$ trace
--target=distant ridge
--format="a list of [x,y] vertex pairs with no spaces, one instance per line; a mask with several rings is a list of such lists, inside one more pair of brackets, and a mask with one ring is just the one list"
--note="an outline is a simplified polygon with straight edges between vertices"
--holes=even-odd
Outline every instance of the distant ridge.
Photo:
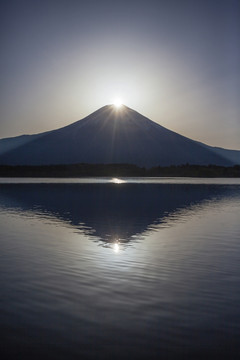
[[4,139],[0,139],[0,165],[49,165],[82,163],[99,164],[127,163],[145,167],[178,165],[185,164],[206,165],[210,164],[222,166],[231,166],[240,163],[240,151],[234,151],[208,146],[178,134],[154,122],[135,111],[123,105],[120,109],[116,109],[113,105],[106,105],[83,119],[61,128],[40,134]]

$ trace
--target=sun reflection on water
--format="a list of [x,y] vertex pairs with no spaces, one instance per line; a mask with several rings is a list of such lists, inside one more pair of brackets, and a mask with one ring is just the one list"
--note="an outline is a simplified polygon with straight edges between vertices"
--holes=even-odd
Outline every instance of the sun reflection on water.
[[118,242],[114,243],[113,248],[114,252],[117,253],[119,252],[119,248],[120,248],[118,243],[116,243]]
[[125,183],[125,181],[121,179],[117,178],[112,178],[111,181],[112,183],[119,184]]

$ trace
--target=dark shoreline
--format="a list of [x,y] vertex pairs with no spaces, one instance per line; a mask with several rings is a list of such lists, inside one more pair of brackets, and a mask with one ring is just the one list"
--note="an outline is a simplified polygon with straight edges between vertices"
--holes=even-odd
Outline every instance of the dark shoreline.
[[75,164],[71,165],[55,165],[33,166],[20,166],[0,165],[0,177],[60,177],[64,178],[77,177],[201,177],[213,178],[217,177],[230,178],[236,178],[240,177],[240,165],[236,165],[231,167],[227,167],[212,165],[191,165],[187,164],[175,166],[161,167],[163,166],[153,167],[148,169],[143,167],[139,167],[135,165],[127,164]]

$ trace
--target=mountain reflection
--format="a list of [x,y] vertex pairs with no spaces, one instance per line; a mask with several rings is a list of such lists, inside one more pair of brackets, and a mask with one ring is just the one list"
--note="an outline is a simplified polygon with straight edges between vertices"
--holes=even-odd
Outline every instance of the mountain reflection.
[[42,217],[48,215],[55,217],[64,223],[70,224],[94,240],[99,241],[104,246],[112,246],[117,253],[120,244],[128,243],[147,230],[150,231],[160,224],[164,222],[174,214],[181,213],[181,210],[189,209],[194,205],[199,205],[207,201],[215,201],[233,195],[237,189],[233,186],[202,185],[184,184],[134,184],[124,183],[119,186],[113,183],[107,184],[97,184],[2,184],[0,190],[0,204],[3,208],[24,212],[32,211]]

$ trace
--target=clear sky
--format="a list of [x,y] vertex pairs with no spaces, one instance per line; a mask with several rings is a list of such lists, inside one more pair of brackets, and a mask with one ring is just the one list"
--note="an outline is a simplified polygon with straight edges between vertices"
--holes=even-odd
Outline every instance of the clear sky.
[[240,150],[240,0],[140,0],[136,1],[70,0],[1,0],[1,97],[0,138],[41,132],[61,127],[83,118],[100,107],[113,102],[116,97],[120,97],[124,104],[166,127],[188,137],[213,145]]

